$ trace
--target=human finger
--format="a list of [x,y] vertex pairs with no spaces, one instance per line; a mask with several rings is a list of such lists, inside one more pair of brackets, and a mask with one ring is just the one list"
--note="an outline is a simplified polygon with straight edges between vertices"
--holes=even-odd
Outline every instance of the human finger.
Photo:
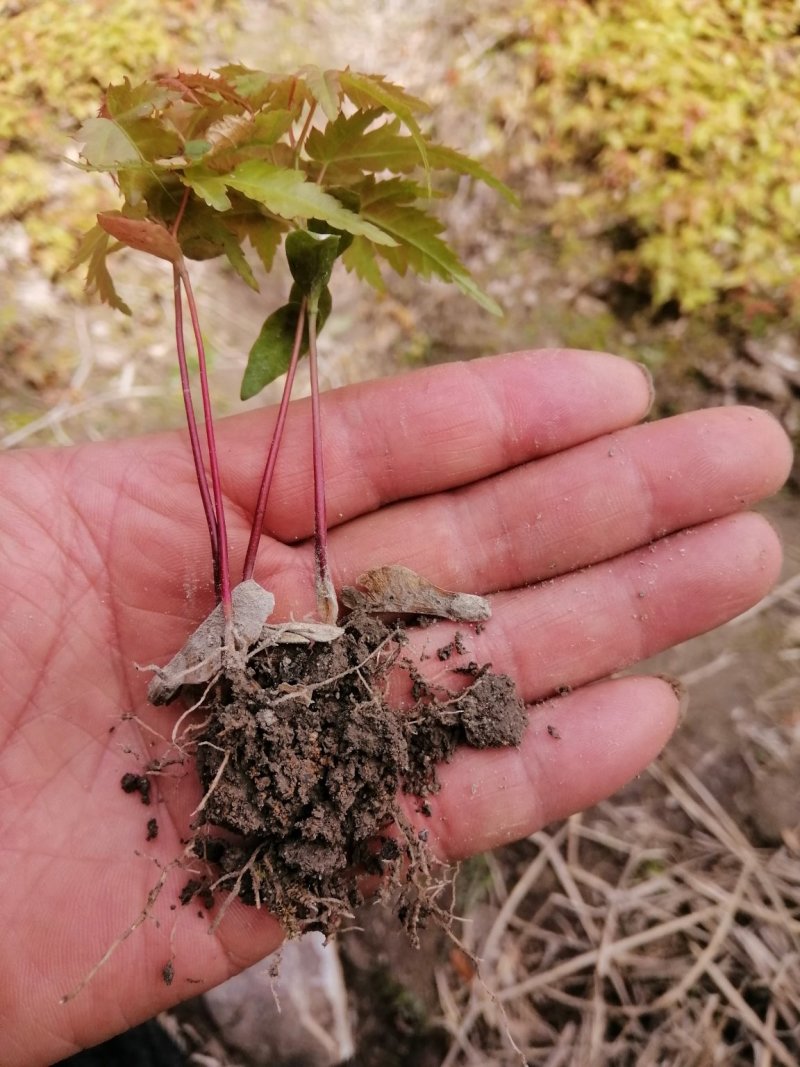
[[741,407],[700,411],[604,435],[560,453],[530,462],[460,489],[400,503],[359,519],[331,532],[331,557],[340,584],[352,583],[360,572],[391,562],[403,563],[444,587],[483,594],[528,584],[612,557],[671,532],[744,509],[776,491],[785,480],[792,459],[787,437],[773,417],[757,409]]
[[[782,549],[773,528],[760,515],[745,513],[686,530],[614,559],[531,587],[498,594],[491,598],[492,618],[479,633],[464,624],[445,623],[409,632],[409,654],[419,661],[423,675],[444,685],[459,677],[451,672],[469,662],[492,664],[493,669],[512,676],[524,701],[535,701],[566,687],[576,688],[608,675],[721,624],[750,607],[764,596],[778,578]],[[451,643],[459,630],[464,653],[439,660],[438,649]],[[403,676],[398,674],[393,696],[398,702],[404,700]]]
[[548,823],[585,808],[612,794],[647,766],[667,742],[677,723],[681,701],[673,686],[660,678],[631,677],[601,682],[532,708],[527,730],[519,747],[479,750],[459,748],[450,764],[439,769],[441,792],[426,798],[430,817],[423,816],[418,798],[404,797],[403,804],[412,823],[427,830],[428,844],[440,858],[452,861],[523,838]]
[[[634,423],[646,414],[652,399],[650,379],[639,365],[611,355],[569,350],[525,352],[433,367],[406,375],[331,391],[322,397],[326,491],[329,523],[334,526],[396,500],[447,490]],[[313,533],[313,478],[309,403],[303,401],[291,407],[271,495],[265,530],[282,541],[293,541]],[[228,465],[224,487],[236,505],[252,510],[274,416],[272,411],[231,420],[220,427],[221,448],[239,458],[235,466]]]

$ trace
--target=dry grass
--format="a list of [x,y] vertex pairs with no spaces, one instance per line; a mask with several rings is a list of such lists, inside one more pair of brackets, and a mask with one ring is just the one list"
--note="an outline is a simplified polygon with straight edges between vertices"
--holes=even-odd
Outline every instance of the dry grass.
[[551,833],[539,832],[528,840],[532,858],[510,884],[499,884],[498,905],[487,934],[467,947],[481,958],[484,983],[454,986],[452,973],[443,967],[437,975],[442,1007],[454,1040],[443,1067],[465,1064],[519,1063],[518,1055],[504,1043],[504,1017],[528,1064],[625,1064],[694,1067],[704,1064],[796,1065],[800,1057],[800,856],[796,841],[772,850],[756,849],[706,786],[688,769],[664,762],[649,772],[671,817],[657,820],[640,802],[607,802],[587,814],[576,815]]

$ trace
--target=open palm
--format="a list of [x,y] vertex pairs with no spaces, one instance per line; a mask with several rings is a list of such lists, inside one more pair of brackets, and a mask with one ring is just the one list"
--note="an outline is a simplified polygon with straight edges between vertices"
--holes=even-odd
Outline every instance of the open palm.
[[[620,668],[726,620],[762,597],[777,575],[781,551],[769,525],[743,509],[779,487],[789,467],[788,444],[773,419],[755,410],[727,408],[637,427],[651,400],[646,379],[633,364],[598,354],[543,351],[442,367],[328,394],[324,400],[330,551],[337,586],[380,564],[402,562],[444,587],[491,595],[494,619],[471,644],[470,657],[511,673],[531,704],[568,688],[570,693],[531,710],[531,726],[519,750],[463,751],[447,768],[427,826],[438,854],[452,859],[514,839],[612,792],[651,761],[674,729],[679,703],[672,686],[656,678],[607,678]],[[213,934],[195,906],[176,907],[177,872],[144,922],[78,997],[59,1003],[139,913],[162,868],[177,856],[200,789],[188,768],[177,766],[156,781],[150,808],[120,791],[120,777],[157,753],[176,713],[147,707],[141,664],[164,663],[213,605],[207,538],[185,437],[166,434],[106,444],[11,454],[0,461],[0,590],[0,790],[0,959],[0,1062],[7,1067],[51,1063],[219,982],[278,946],[281,931],[270,917],[236,903]],[[292,407],[255,577],[277,594],[277,616],[301,618],[313,610],[312,489],[308,406]],[[233,563],[241,565],[271,411],[227,420],[218,430]],[[176,978],[167,986],[161,970],[173,958]],[[155,817],[159,836],[146,842],[146,822]],[[421,630],[420,644],[438,639]]]

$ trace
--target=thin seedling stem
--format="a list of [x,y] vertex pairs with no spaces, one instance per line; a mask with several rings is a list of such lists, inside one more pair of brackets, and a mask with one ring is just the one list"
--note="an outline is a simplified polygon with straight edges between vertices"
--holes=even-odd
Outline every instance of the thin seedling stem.
[[252,579],[254,571],[267,503],[287,416],[288,408],[301,349],[307,304],[307,297],[302,297],[291,357],[269,450],[261,482],[248,545],[243,572],[243,581]]
[[210,493],[202,455],[196,417],[192,400],[184,337],[180,271],[176,264],[173,268],[176,346],[181,384],[188,429],[197,482],[209,531],[213,566],[215,591],[219,600],[221,594],[217,521]]
[[312,416],[312,440],[314,487],[315,553],[315,586],[318,612],[323,622],[335,623],[338,616],[338,604],[329,568],[323,452],[322,442],[317,353],[317,300],[312,300],[308,314],[309,338],[309,357]]
[[218,459],[209,391],[206,359],[204,346],[195,299],[189,275],[184,265],[180,264],[178,269],[185,291],[197,349],[200,381],[207,440],[213,497],[216,516],[216,528],[218,544],[219,576],[219,594],[226,622],[230,623],[232,616],[232,605],[227,535]]
[[190,187],[186,186],[184,189],[181,201],[171,231],[173,237],[177,238],[178,231],[190,196]]
[[308,134],[310,130],[313,119],[316,109],[316,103],[311,105],[300,134],[294,147],[295,166],[299,166],[299,157]]

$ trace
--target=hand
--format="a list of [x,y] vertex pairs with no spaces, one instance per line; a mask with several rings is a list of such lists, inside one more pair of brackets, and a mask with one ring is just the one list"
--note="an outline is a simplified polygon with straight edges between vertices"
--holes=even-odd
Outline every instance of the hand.
[[[444,587],[492,595],[494,619],[475,643],[474,658],[513,674],[526,701],[535,702],[569,686],[572,693],[531,711],[531,724],[520,750],[463,751],[442,771],[444,790],[434,799],[430,841],[443,857],[455,858],[515,839],[613,792],[652,760],[675,728],[680,703],[670,684],[653,677],[608,678],[611,672],[732,618],[762,597],[777,577],[781,550],[769,524],[742,509],[779,488],[789,469],[789,446],[777,424],[761,411],[726,407],[636,427],[650,405],[649,385],[638,366],[605,355],[543,351],[442,367],[326,394],[323,410],[331,557],[338,586],[370,567],[400,561]],[[282,935],[274,919],[236,902],[213,936],[194,906],[174,910],[177,876],[166,886],[152,912],[78,998],[59,1004],[139,913],[163,866],[176,857],[200,788],[189,772],[161,779],[149,809],[120,790],[121,775],[137,767],[134,753],[152,755],[176,712],[147,707],[141,664],[164,663],[213,605],[207,537],[185,436],[168,434],[64,450],[39,450],[0,456],[0,586],[0,788],[0,955],[6,971],[0,986],[0,1062],[7,1067],[52,1063],[218,983],[276,948]],[[300,618],[313,609],[309,408],[302,402],[292,408],[255,577],[276,593],[279,615]],[[233,560],[240,567],[272,414],[259,412],[221,423],[219,439]],[[173,956],[177,974],[169,987],[160,972]],[[159,837],[146,844],[145,823],[155,817]]]

